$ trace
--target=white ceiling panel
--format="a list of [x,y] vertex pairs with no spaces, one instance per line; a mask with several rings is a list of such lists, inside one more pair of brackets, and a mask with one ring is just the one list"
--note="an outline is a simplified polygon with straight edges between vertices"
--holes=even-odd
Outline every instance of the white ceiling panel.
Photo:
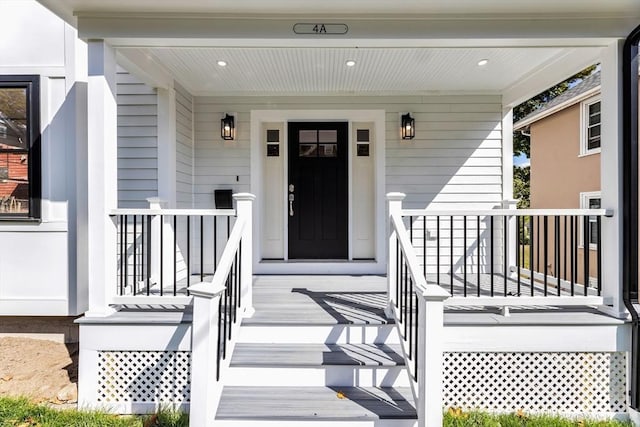
[[[562,48],[334,48],[128,48],[122,50],[150,56],[194,94],[247,95],[290,94],[343,94],[347,93],[372,94],[450,92],[500,92],[516,83],[529,73],[556,60],[566,52]],[[489,59],[485,67],[477,66],[480,59]],[[346,60],[356,60],[356,66],[346,67]],[[225,68],[217,65],[217,60],[224,60],[228,64]]]

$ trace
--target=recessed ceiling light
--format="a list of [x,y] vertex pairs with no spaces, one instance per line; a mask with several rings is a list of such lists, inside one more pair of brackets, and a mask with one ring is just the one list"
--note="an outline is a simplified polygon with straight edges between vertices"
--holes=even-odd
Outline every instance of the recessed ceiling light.
[[227,66],[227,62],[223,60],[218,60],[217,63],[218,66],[223,67]]
[[351,67],[355,66],[356,62],[355,60],[348,60],[345,62],[346,66]]
[[489,61],[487,60],[489,59],[482,59],[478,61],[477,65],[482,67],[483,66],[487,65]]

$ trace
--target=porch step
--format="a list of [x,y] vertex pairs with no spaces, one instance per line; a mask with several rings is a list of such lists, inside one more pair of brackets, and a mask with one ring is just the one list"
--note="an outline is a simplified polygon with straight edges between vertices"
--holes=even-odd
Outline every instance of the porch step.
[[283,386],[352,386],[375,387],[410,386],[409,378],[405,371],[405,363],[399,346],[391,346],[384,344],[271,344],[238,343],[235,348],[229,367],[225,373],[224,379],[225,385],[244,386],[267,386],[275,384]]
[[335,365],[378,366],[391,366],[404,365],[404,360],[400,352],[400,347],[383,344],[271,344],[237,343],[230,366],[259,367],[287,367],[291,366],[308,367]]
[[312,344],[316,343],[333,344],[362,344],[366,343],[385,344],[396,344],[400,342],[396,329],[396,325],[392,323],[372,325],[368,324],[347,324],[341,323],[321,325],[300,323],[296,324],[268,323],[253,322],[248,319],[243,319],[238,338],[238,343],[270,343],[283,342],[295,344]]
[[[285,387],[281,386],[265,387],[225,386],[222,392],[221,400],[216,415],[216,425],[224,426],[245,425],[282,425],[300,426],[307,425],[319,426],[332,424],[341,426],[356,425],[381,425],[399,427],[414,426],[417,416],[412,394],[409,388],[364,387]],[[380,423],[383,419],[388,422]]]

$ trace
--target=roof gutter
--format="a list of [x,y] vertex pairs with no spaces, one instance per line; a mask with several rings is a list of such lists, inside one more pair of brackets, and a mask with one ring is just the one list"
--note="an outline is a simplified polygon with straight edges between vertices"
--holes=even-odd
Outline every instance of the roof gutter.
[[640,25],[626,39],[623,49],[622,73],[623,81],[623,174],[622,191],[623,195],[622,222],[623,230],[622,234],[623,252],[622,272],[623,284],[623,301],[632,318],[631,354],[630,407],[637,412],[640,408],[640,316],[636,310],[633,303],[638,301],[638,160],[638,46],[640,42]]

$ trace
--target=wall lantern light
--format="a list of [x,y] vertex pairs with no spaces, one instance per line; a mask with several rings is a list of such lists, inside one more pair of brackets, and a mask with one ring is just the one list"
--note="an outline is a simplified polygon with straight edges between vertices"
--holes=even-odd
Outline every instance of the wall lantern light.
[[221,121],[221,135],[222,139],[227,140],[234,140],[235,136],[235,129],[234,116],[225,113],[225,117]]
[[401,135],[403,140],[413,139],[415,136],[415,119],[411,117],[410,113],[401,115]]

